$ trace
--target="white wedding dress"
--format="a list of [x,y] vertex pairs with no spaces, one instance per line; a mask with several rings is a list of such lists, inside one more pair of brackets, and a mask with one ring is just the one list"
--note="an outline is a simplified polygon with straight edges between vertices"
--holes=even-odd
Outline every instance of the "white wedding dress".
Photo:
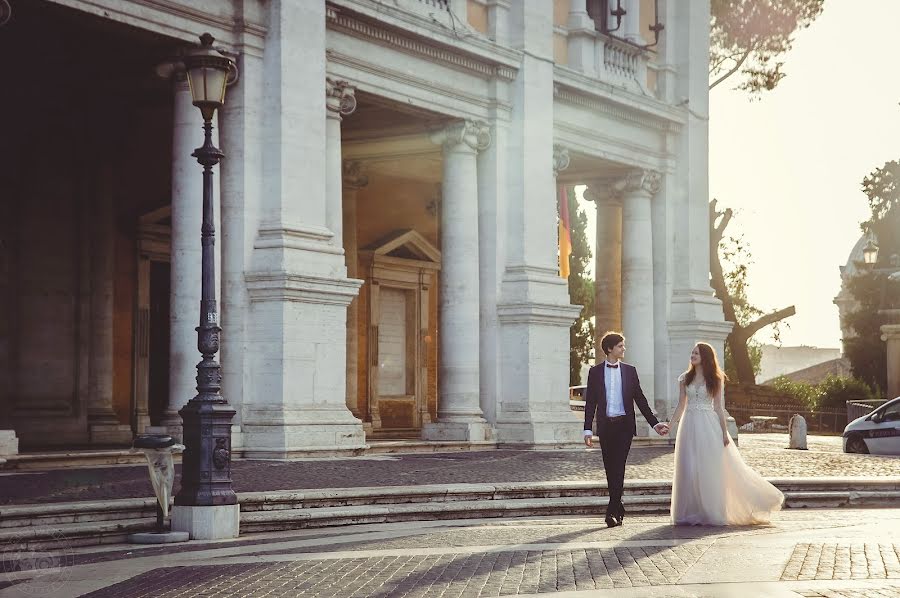
[[699,375],[686,389],[687,404],[677,430],[671,508],[671,520],[676,525],[696,524],[701,525],[745,525],[767,523],[772,513],[780,510],[784,500],[783,494],[744,462],[733,441],[725,447],[718,414],[703,382]]

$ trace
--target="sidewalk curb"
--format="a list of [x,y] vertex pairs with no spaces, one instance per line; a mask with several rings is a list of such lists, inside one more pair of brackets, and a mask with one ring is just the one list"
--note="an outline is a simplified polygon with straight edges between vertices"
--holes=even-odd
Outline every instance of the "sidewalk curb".
[[[606,484],[601,482],[553,481],[534,483],[466,484],[401,487],[375,487],[239,493],[242,533],[360,524],[449,519],[559,515],[600,514],[607,503]],[[154,525],[155,502],[153,498],[19,505],[0,508],[0,553],[24,546],[47,548],[124,542],[128,534],[152,529]],[[900,477],[879,478],[779,478],[770,480],[786,494],[786,508],[874,507],[895,505],[900,498]],[[625,501],[630,512],[667,513],[670,505],[671,482],[664,480],[636,480],[625,482]]]

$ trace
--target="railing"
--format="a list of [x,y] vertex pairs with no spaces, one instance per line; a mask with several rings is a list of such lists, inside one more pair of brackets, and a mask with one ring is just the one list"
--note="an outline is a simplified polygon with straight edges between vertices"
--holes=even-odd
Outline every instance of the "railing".
[[726,405],[727,410],[734,418],[739,428],[749,422],[751,416],[772,416],[777,418],[775,425],[784,426],[785,433],[790,419],[794,414],[799,414],[805,418],[809,432],[838,434],[842,432],[848,421],[847,411],[843,409],[824,409],[815,411],[801,408],[788,408],[784,405],[748,404]]
[[856,401],[847,401],[846,405],[847,417],[847,421],[849,422],[866,415],[877,409],[881,405],[885,403],[885,400],[875,400],[873,401],[862,402]]
[[642,51],[638,47],[613,37],[606,37],[603,47],[603,65],[605,73],[624,80],[633,80],[637,81],[640,63],[642,59]]

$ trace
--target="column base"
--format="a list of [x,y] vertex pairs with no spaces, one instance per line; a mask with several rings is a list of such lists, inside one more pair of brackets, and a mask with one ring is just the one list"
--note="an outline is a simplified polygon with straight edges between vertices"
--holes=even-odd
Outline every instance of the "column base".
[[447,441],[476,442],[489,441],[493,439],[493,427],[487,422],[481,418],[468,421],[439,421],[425,424],[422,429],[422,439],[428,441]]
[[553,414],[543,419],[520,422],[497,422],[496,428],[499,445],[524,445],[533,446],[537,445],[546,447],[575,445],[583,443],[582,412],[571,412],[569,417],[564,414],[557,415]]
[[130,425],[120,423],[111,412],[109,415],[94,417],[89,417],[88,423],[89,429],[89,442],[93,445],[131,445],[133,438],[133,434]]
[[172,508],[171,517],[171,528],[173,532],[187,532],[191,540],[212,540],[236,538],[239,536],[240,510],[239,504],[232,505],[210,506],[186,506],[176,505]]
[[243,458],[288,459],[318,454],[339,455],[352,455],[361,454],[367,447],[362,422],[352,417],[348,411],[334,413],[330,412],[323,413],[312,411],[320,421],[284,421],[285,417],[277,413],[271,413],[266,418],[262,412],[248,413],[242,426]]
[[19,442],[14,430],[0,430],[0,455],[5,456],[18,454],[18,446]]

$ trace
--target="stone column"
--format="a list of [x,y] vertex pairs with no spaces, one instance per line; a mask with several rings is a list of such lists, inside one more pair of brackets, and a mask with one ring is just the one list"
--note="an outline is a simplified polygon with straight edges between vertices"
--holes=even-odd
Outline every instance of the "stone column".
[[626,11],[624,18],[623,16],[622,31],[618,33],[629,41],[636,44],[641,45],[646,43],[642,36],[640,29],[640,16],[641,0],[623,0],[622,4]]
[[[896,323],[882,325],[880,328],[882,341],[886,342],[887,396],[889,399],[895,397],[900,396],[900,324]],[[900,310],[882,310],[887,311],[897,312],[892,319],[897,322],[900,315]]]
[[486,0],[485,4],[487,9],[488,23],[488,32],[489,38],[501,45],[507,45],[509,42],[509,9],[512,0]]
[[626,361],[636,366],[641,380],[641,385],[650,405],[654,405],[653,395],[655,387],[654,318],[654,297],[651,199],[659,191],[660,173],[653,171],[640,169],[630,172],[625,178],[622,185],[623,208],[622,222],[622,329],[627,341]]
[[326,192],[327,196],[326,219],[326,225],[333,234],[332,242],[335,246],[343,248],[342,168],[341,151],[341,127],[342,115],[350,115],[356,109],[355,89],[345,81],[326,78]]
[[[193,106],[191,93],[184,73],[176,69],[172,78],[174,92],[171,205],[170,323],[169,401],[163,420],[167,433],[180,439],[182,435],[182,421],[178,412],[196,393],[196,365],[201,357],[197,348],[197,332],[201,295],[201,251],[200,232],[202,220],[202,168],[191,155],[203,142],[202,117],[199,110]],[[214,210],[217,231],[220,212],[219,169],[215,168],[213,175]],[[213,131],[213,143],[218,146],[218,126]],[[220,260],[217,252],[217,280],[221,280],[219,273]]]
[[[724,341],[731,329],[731,323],[725,322],[721,302],[715,298],[709,283],[709,267],[708,110],[709,104],[708,77],[710,6],[709,0],[698,0],[684,3],[667,0],[660,8],[668,19],[659,61],[671,67],[673,74],[668,76],[673,90],[665,89],[665,97],[689,99],[684,111],[685,124],[668,135],[667,144],[670,154],[676,158],[674,170],[667,178],[663,197],[672,229],[669,238],[671,252],[669,276],[671,292],[668,301],[668,332],[670,341],[667,359],[672,377],[684,369],[693,346],[702,340],[713,344],[721,360],[724,354]],[[673,394],[678,391],[673,380],[669,387]]]
[[571,0],[568,16],[567,27],[568,66],[581,71],[590,76],[596,76],[597,72],[595,61],[595,47],[596,31],[594,23],[587,11],[586,0]]
[[510,7],[510,45],[521,52],[521,61],[515,80],[509,85],[509,131],[506,155],[505,224],[504,265],[497,311],[500,327],[500,396],[498,401],[496,431],[499,442],[504,444],[551,445],[581,442],[578,418],[568,407],[569,355],[570,328],[582,308],[570,305],[567,282],[558,275],[557,191],[554,184],[554,146],[553,3],[545,0],[516,0]]
[[115,205],[112,188],[112,173],[105,167],[100,175],[93,205],[86,204],[84,208],[92,211],[90,271],[91,275],[90,287],[91,291],[90,309],[91,315],[90,352],[88,374],[88,422],[90,443],[94,445],[130,445],[133,435],[129,424],[121,423],[113,408],[113,290],[115,274]]
[[265,92],[262,99],[261,186],[260,218],[246,279],[251,305],[247,331],[247,352],[253,387],[244,402],[244,456],[282,458],[319,453],[353,453],[366,448],[362,424],[346,407],[346,311],[362,281],[347,278],[343,247],[335,245],[328,205],[329,175],[340,177],[340,171],[329,171],[326,96],[326,6],[322,2],[267,1],[267,27],[262,79]]
[[261,189],[260,172],[262,156],[261,145],[262,85],[262,49],[251,46],[239,47],[238,68],[240,75],[237,82],[228,87],[226,102],[219,112],[221,148],[225,156],[217,168],[221,182],[221,232],[215,244],[220,248],[222,265],[220,315],[222,329],[220,357],[222,376],[222,394],[236,413],[232,420],[232,456],[243,455],[243,406],[252,399],[250,360],[248,353],[248,324],[252,307],[245,278],[249,265],[257,232]]
[[[343,161],[343,241],[348,278],[358,278],[358,229],[357,214],[358,190],[368,185],[368,177],[362,172],[362,163],[355,161]],[[346,394],[347,406],[355,417],[363,419],[359,408],[358,381],[359,363],[358,297],[354,297],[347,309],[347,364],[346,373],[347,383]]]
[[479,352],[479,262],[477,153],[489,146],[491,139],[488,129],[481,123],[465,121],[453,123],[433,134],[432,140],[443,146],[443,172],[441,218],[441,239],[442,261],[439,297],[440,328],[439,337],[439,388],[437,421],[423,426],[423,437],[430,440],[484,441],[491,439],[491,428],[484,418],[480,407]]
[[609,179],[590,181],[584,193],[585,199],[594,203],[597,211],[596,219],[595,238],[595,355],[597,363],[603,359],[603,353],[600,347],[600,340],[606,331],[622,331],[622,206],[621,195],[614,187],[614,181]]

